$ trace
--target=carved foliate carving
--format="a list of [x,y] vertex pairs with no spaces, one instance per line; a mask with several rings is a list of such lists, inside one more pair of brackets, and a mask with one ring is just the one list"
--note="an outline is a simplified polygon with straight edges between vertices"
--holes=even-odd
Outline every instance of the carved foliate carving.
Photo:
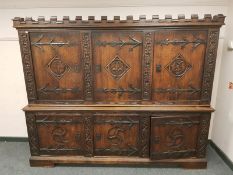
[[206,54],[205,60],[204,71],[202,86],[201,98],[202,98],[203,103],[209,103],[211,99],[212,87],[213,83],[215,66],[217,53],[218,43],[219,33],[219,29],[214,29],[209,31],[208,42]]
[[25,81],[26,85],[28,100],[30,102],[32,102],[37,99],[36,89],[34,77],[33,65],[31,56],[31,52],[30,45],[29,36],[28,32],[24,31],[19,31],[19,39],[21,50],[22,60],[23,64]]
[[[136,120],[131,119],[133,118],[127,117],[124,119],[112,119],[108,120],[102,119],[104,120],[99,120],[99,119],[95,121],[95,124],[110,124],[111,126],[107,131],[105,138],[108,143],[109,146],[108,146],[104,148],[95,148],[95,152],[98,152],[98,154],[112,154],[120,156],[122,155],[129,156],[137,155],[138,151],[139,151],[137,147],[133,144],[129,143],[128,139],[125,136],[128,134],[132,133],[132,127],[139,124],[139,122],[140,121]],[[98,137],[101,137],[100,133],[97,133]],[[124,145],[124,148],[121,147]]]
[[84,144],[85,156],[89,157],[93,156],[93,119],[91,115],[87,114],[85,114],[83,119],[84,129]]
[[36,126],[36,118],[34,114],[26,112],[26,120],[27,126],[28,136],[30,147],[31,155],[39,155],[40,153],[38,139],[37,131]]
[[173,128],[175,129],[172,129],[169,131],[167,136],[166,137],[166,142],[167,146],[171,148],[171,149],[175,149],[174,148],[176,149],[179,148],[183,146],[185,140],[185,136],[182,129],[178,128]]
[[67,131],[68,130],[62,127],[56,126],[55,125],[54,129],[53,129],[51,134],[53,142],[55,143],[56,148],[64,148],[66,144],[68,141],[66,137]]
[[115,80],[118,80],[126,74],[130,68],[130,66],[118,56],[116,56],[105,68],[111,75]]
[[174,58],[173,58],[171,62],[167,65],[166,64],[165,68],[169,73],[177,78],[179,78],[183,76],[186,72],[192,68],[192,66],[186,61],[185,61],[184,57],[180,54],[179,54]]
[[149,140],[150,136],[149,134],[150,124],[150,120],[149,116],[145,116],[141,119],[140,124],[140,145],[141,143],[140,156],[143,157],[148,157],[149,155]]
[[151,31],[147,32],[144,32],[144,36],[143,53],[143,68],[142,66],[143,72],[143,82],[142,99],[147,100],[149,100],[151,97],[151,90],[152,72],[152,67],[153,53],[153,49],[154,33]]
[[84,91],[85,99],[88,100],[92,100],[93,98],[93,84],[92,65],[92,61],[91,44],[91,33],[89,32],[83,32],[81,33],[82,47],[82,57],[83,61],[84,79]]
[[197,145],[197,157],[202,158],[204,158],[206,154],[206,150],[208,142],[209,125],[210,123],[210,115],[204,115],[206,116],[201,116],[199,130],[199,135]]

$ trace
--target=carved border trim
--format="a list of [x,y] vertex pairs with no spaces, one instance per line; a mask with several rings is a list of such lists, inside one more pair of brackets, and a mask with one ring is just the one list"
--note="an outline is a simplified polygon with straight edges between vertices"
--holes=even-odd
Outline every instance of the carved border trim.
[[149,143],[150,137],[149,133],[150,127],[150,118],[149,116],[145,116],[141,118],[140,125],[140,156],[143,157],[148,157],[149,155]]
[[217,55],[218,43],[219,33],[219,29],[210,29],[208,35],[208,42],[206,54],[205,58],[204,69],[202,85],[201,98],[203,102],[201,103],[204,104],[208,104],[210,103],[212,91],[213,83],[215,68],[216,59]]
[[151,93],[152,75],[152,68],[153,56],[154,36],[154,32],[150,31],[146,31],[145,33],[144,31],[143,45],[143,49],[142,72],[143,72],[142,77],[142,99],[145,100],[150,100],[151,98]]
[[83,122],[84,126],[84,151],[85,151],[84,153],[86,157],[90,157],[93,156],[93,149],[94,145],[93,140],[93,129],[94,131],[93,122],[93,116],[92,118],[91,114],[84,114]]
[[206,114],[206,115],[201,116],[200,122],[199,133],[197,145],[197,157],[200,158],[204,158],[206,155],[206,149],[208,142],[208,137],[210,121],[210,114]]
[[21,50],[21,54],[23,66],[24,72],[25,81],[27,92],[28,99],[29,103],[32,102],[37,99],[36,88],[34,76],[33,66],[31,54],[30,42],[29,35],[27,31],[20,31],[18,32],[20,45]]
[[91,42],[91,32],[81,32],[82,54],[84,73],[84,95],[86,100],[92,100],[93,98],[93,84],[92,63],[92,59]]
[[30,148],[31,155],[40,155],[40,151],[39,146],[38,138],[36,126],[36,118],[35,114],[26,112],[25,114],[26,118],[27,128],[28,133],[28,137]]

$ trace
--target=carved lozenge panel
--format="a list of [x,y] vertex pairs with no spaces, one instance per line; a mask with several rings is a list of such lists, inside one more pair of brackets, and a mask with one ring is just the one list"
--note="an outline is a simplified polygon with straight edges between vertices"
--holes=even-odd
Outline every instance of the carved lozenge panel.
[[204,66],[205,51],[207,46],[207,38],[208,34],[207,30],[183,30],[166,29],[162,30],[155,31],[154,56],[153,74],[152,95],[152,100],[157,102],[161,104],[200,104],[202,99],[201,100],[202,79],[203,73],[205,69]]
[[32,54],[33,64],[35,72],[35,79],[38,97],[38,100],[42,101],[47,100],[52,100],[56,101],[63,100],[83,100],[83,73],[82,68],[81,53],[80,32],[76,31],[66,30],[68,31],[55,31],[51,32],[47,31],[39,32],[30,32],[30,38]]
[[94,95],[95,101],[114,102],[118,102],[135,101],[141,99],[142,85],[142,58],[143,38],[142,32],[126,31],[121,30],[115,31],[107,31],[98,31],[92,32],[93,57],[94,67]]

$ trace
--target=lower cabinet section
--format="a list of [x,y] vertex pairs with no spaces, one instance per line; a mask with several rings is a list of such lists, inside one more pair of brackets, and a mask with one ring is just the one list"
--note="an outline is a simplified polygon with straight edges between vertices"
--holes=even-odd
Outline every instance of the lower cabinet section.
[[118,157],[122,159],[129,159],[135,157],[138,161],[147,159],[152,161],[163,160],[167,160],[200,159],[205,157],[208,135],[209,127],[210,113],[178,113],[126,112],[98,112],[92,111],[90,112],[26,112],[26,116],[29,139],[30,147],[32,156],[67,156],[67,160],[71,156],[95,157],[95,159],[103,157]]

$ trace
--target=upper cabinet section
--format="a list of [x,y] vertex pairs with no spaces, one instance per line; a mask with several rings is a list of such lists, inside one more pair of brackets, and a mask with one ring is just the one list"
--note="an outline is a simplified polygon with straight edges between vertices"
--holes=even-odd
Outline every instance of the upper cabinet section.
[[30,103],[82,103],[95,104],[99,103],[106,104],[110,103],[133,104],[203,104],[208,105],[210,104],[219,32],[219,28],[224,22],[224,15],[219,15],[215,16],[205,15],[205,19],[198,19],[198,16],[192,15],[192,19],[186,19],[181,14],[176,21],[168,15],[164,19],[160,19],[155,15],[152,20],[147,20],[142,15],[139,20],[134,20],[130,15],[125,21],[116,16],[113,21],[103,17],[99,21],[90,16],[87,22],[78,17],[73,22],[66,17],[61,22],[54,18],[49,21],[45,21],[44,18],[39,18],[37,22],[28,17],[26,20],[19,18],[14,18],[14,25],[18,30],[26,85],[27,89],[28,99]]

